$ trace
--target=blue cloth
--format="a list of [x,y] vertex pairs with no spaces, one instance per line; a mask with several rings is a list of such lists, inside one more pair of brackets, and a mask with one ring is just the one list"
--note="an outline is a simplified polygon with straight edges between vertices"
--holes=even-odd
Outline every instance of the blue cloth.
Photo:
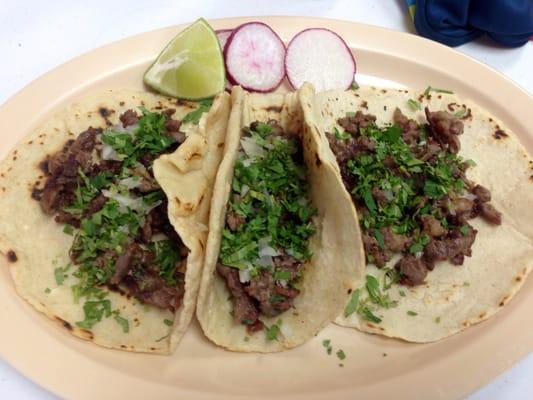
[[533,0],[415,0],[407,0],[408,4],[415,3],[414,14],[414,20],[416,28],[419,34],[450,46],[458,46],[485,34],[502,45],[510,47],[516,47],[525,44],[533,34]]

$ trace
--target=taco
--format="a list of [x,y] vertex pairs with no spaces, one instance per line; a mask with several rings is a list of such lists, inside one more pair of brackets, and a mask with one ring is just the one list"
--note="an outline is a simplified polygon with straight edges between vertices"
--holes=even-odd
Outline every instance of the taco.
[[303,122],[297,93],[264,95],[250,94],[237,87],[232,91],[232,112],[229,121],[225,152],[216,179],[211,208],[206,256],[197,309],[197,317],[206,336],[216,344],[235,351],[252,352],[274,352],[297,346],[312,337],[341,311],[353,288],[358,285],[362,277],[363,253],[362,246],[354,245],[353,237],[360,234],[349,196],[335,177],[336,172],[329,163],[324,162],[321,150]]
[[442,339],[490,317],[503,307],[519,290],[533,266],[533,229],[530,219],[533,201],[532,160],[511,131],[495,118],[470,101],[463,100],[449,91],[429,88],[425,91],[361,88],[355,91],[314,93],[308,85],[301,91],[305,117],[325,147],[357,209],[362,233],[353,240],[364,245],[367,265],[364,285],[354,292],[343,313],[335,321],[341,325],[414,342],[429,342]]
[[142,352],[169,353],[175,348],[194,314],[207,235],[208,214],[213,181],[223,153],[226,125],[230,110],[229,95],[221,94],[212,102],[195,103],[182,102],[148,93],[123,90],[109,90],[67,107],[23,139],[0,165],[0,250],[7,258],[17,293],[39,311],[58,322],[74,335],[106,347]]

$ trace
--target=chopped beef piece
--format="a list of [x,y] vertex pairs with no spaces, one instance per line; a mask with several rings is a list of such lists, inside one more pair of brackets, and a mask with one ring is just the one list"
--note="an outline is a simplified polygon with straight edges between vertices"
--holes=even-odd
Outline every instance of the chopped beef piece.
[[423,231],[429,236],[433,238],[440,237],[446,234],[447,231],[436,218],[431,215],[425,215],[420,218],[422,222],[423,226]]
[[249,326],[254,326],[259,320],[259,312],[251,299],[246,292],[244,286],[240,281],[237,269],[226,266],[218,263],[216,269],[218,274],[225,279],[228,288],[233,298],[233,314],[235,322],[245,324]]
[[501,225],[502,219],[502,214],[491,204],[487,202],[485,203],[481,203],[480,206],[480,215],[488,222],[492,224],[499,225]]
[[70,213],[63,211],[59,211],[59,213],[54,217],[55,222],[62,224],[68,224],[77,228],[81,227],[80,226],[80,221],[77,217]]
[[363,151],[374,151],[376,146],[375,140],[371,138],[366,136],[360,136],[355,139],[355,144],[358,150]]
[[414,152],[417,157],[424,162],[428,162],[432,161],[435,157],[442,149],[441,145],[431,137],[427,139],[426,144],[422,146],[417,148]]
[[481,203],[485,203],[490,201],[491,199],[491,195],[490,191],[486,188],[480,185],[475,185],[471,191],[477,198]]
[[273,261],[278,270],[288,272],[290,273],[289,281],[297,278],[300,270],[304,265],[294,257],[289,255],[284,255],[273,257]]
[[143,193],[147,193],[159,190],[161,189],[159,185],[155,179],[149,176],[144,178],[144,175],[141,179],[137,188],[139,192]]
[[436,139],[439,143],[448,145],[450,152],[457,154],[460,149],[460,142],[457,136],[463,133],[464,126],[462,121],[445,111],[430,112],[427,106],[425,110],[427,120],[429,124],[429,129],[430,135]]
[[379,267],[383,267],[391,259],[392,255],[389,251],[385,249],[381,249],[377,241],[374,237],[367,234],[363,232],[363,242],[366,254],[368,261],[373,263]]
[[125,252],[119,255],[116,261],[115,266],[115,270],[109,281],[110,284],[117,285],[121,282],[124,277],[129,273],[133,266],[133,259],[140,249],[136,243],[132,243],[127,247]]
[[292,299],[299,294],[299,290],[288,288],[284,288],[276,284],[270,271],[263,271],[256,277],[252,278],[248,286],[245,287],[245,291],[252,297],[257,300],[262,314],[272,317],[284,312],[292,306]]
[[134,110],[130,109],[126,111],[125,111],[119,118],[124,128],[134,125],[138,122],[139,118],[137,114]]
[[385,249],[390,250],[394,252],[399,252],[409,247],[412,241],[408,236],[400,234],[396,234],[391,227],[387,227],[380,230],[383,236],[384,240],[384,245]]
[[246,218],[243,216],[234,211],[229,211],[226,216],[226,223],[230,230],[233,231],[237,231],[242,224],[246,222]]
[[424,283],[424,280],[427,275],[428,271],[423,261],[419,259],[412,255],[404,255],[395,265],[395,269],[399,271],[400,275],[400,283],[406,285],[411,286],[415,286]]
[[141,282],[141,284],[145,289],[133,294],[136,298],[144,303],[163,309],[167,309],[171,311],[175,311],[180,306],[184,291],[183,286],[170,287],[166,285],[165,281],[156,274],[151,275],[149,279],[145,273]]
[[165,124],[165,127],[167,131],[167,135],[168,133],[169,132],[178,132],[181,125],[181,121],[172,119],[168,119]]
[[375,115],[365,114],[360,111],[357,111],[355,115],[343,117],[338,120],[339,125],[345,129],[345,131],[355,136],[359,134],[359,128],[365,128],[375,123],[376,119]]
[[393,120],[394,124],[398,125],[402,130],[402,137],[406,143],[410,144],[415,143],[418,139],[420,135],[420,129],[418,123],[414,120],[408,118],[403,114],[399,108],[396,108],[393,115]]
[[464,256],[471,256],[471,247],[475,240],[477,232],[474,228],[470,228],[466,235],[465,235],[458,231],[451,232],[446,238],[439,240],[431,240],[425,248],[424,251],[424,260],[428,263],[428,268],[433,269],[434,263],[437,261],[449,260],[455,263],[464,261]]
[[107,201],[107,196],[106,198],[103,194],[99,194],[99,195],[91,200],[86,211],[85,216],[87,217],[101,210],[104,206]]
[[337,139],[334,134],[326,133],[331,149],[335,155],[340,165],[342,165],[355,156],[359,151],[359,149],[354,139],[352,138],[344,140],[342,139]]
[[186,134],[178,130],[173,130],[171,131],[167,131],[167,135],[171,137],[179,144],[183,143],[186,139]]
[[461,216],[465,216],[465,218],[470,218],[471,215],[474,209],[474,201],[470,200],[466,198],[457,198],[453,200],[452,205],[452,209],[456,214]]
[[377,186],[372,189],[372,196],[376,202],[382,205],[386,204],[390,199],[391,193],[390,195],[387,191],[380,189]]
[[146,216],[144,223],[141,228],[141,236],[142,240],[145,244],[150,242],[153,235],[152,224],[152,213],[151,213]]
[[52,214],[58,211],[72,202],[75,197],[74,193],[77,187],[78,177],[78,170],[88,173],[92,167],[92,152],[95,146],[97,135],[101,134],[102,130],[91,127],[80,134],[76,140],[70,141],[66,144],[62,150],[52,156],[49,156],[46,162],[46,168],[48,175],[40,200],[40,204],[43,211],[48,214]]

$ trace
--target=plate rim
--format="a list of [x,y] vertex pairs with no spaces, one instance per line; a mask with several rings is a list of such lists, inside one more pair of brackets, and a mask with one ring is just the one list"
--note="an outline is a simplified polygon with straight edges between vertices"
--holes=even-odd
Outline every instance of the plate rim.
[[[308,25],[335,26],[343,25],[343,29],[351,26],[388,36],[400,37],[404,39],[397,50],[387,54],[393,55],[402,49],[415,43],[425,47],[433,48],[440,52],[444,52],[462,61],[467,60],[473,68],[478,68],[487,76],[496,76],[499,86],[519,96],[520,109],[533,109],[533,96],[511,79],[500,72],[475,59],[456,50],[413,34],[356,22],[330,18],[295,16],[247,16],[232,18],[208,19],[211,24],[219,28],[230,26],[253,20],[260,20],[274,26],[295,19]],[[86,60],[100,54],[105,54],[116,48],[127,45],[144,36],[181,29],[189,24],[183,23],[136,34],[104,45],[89,51],[51,69],[26,85],[0,105],[0,120],[24,104],[34,91],[41,87],[50,86],[60,74],[76,68]],[[27,378],[55,394],[65,397],[80,397],[77,385],[84,380],[83,376],[78,382],[64,382],[47,380],[40,373],[39,368],[23,361],[18,352],[23,343],[16,346],[6,340],[8,330],[1,329],[0,334],[0,356]],[[67,91],[35,117],[26,122],[26,126],[33,126],[42,115],[59,108],[67,100],[72,101],[72,93],[82,90],[84,86],[91,83],[84,82]],[[211,394],[207,392],[207,397],[199,392],[167,387],[159,383],[143,381],[148,387],[156,388],[169,397],[178,393],[196,398],[210,398]],[[475,386],[477,387],[491,380],[498,374],[518,360],[513,356],[513,360],[499,361],[500,367],[496,373],[491,373],[489,377]],[[118,372],[125,381],[139,385],[139,379]],[[524,117],[519,119],[520,125],[529,120],[529,126],[533,126],[533,117],[523,113]],[[107,72],[109,74],[131,67],[131,63]],[[526,287],[516,296],[524,300]],[[393,381],[389,384],[402,386],[400,382]],[[26,353],[25,360],[31,359],[32,355]],[[531,288],[531,277],[525,285]],[[0,287],[5,286],[6,281],[0,280]],[[34,312],[26,303],[23,307]],[[516,298],[508,307],[517,304]],[[3,326],[9,326],[9,321],[5,320]],[[501,319],[499,314],[492,319]],[[79,358],[75,352],[70,355]],[[403,374],[396,381],[404,379]],[[346,42],[354,42],[347,37]],[[7,286],[13,286],[11,282],[7,282]],[[4,320],[0,312],[0,321]],[[519,140],[524,144],[524,137]],[[98,80],[103,78],[98,74]],[[531,294],[528,300],[531,304]],[[341,392],[347,394],[352,391]],[[530,352],[533,347],[530,343]],[[22,299],[18,298],[21,302],[25,303]],[[306,398],[311,397],[306,393]],[[158,53],[156,48],[154,54]],[[87,361],[94,364],[92,360]]]

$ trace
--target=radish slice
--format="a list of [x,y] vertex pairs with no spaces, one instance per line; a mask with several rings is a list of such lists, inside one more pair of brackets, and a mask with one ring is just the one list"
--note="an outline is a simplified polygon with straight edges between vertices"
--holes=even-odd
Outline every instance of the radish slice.
[[281,83],[285,75],[284,59],[285,55],[285,46],[277,34],[266,24],[259,22],[250,22],[237,27],[230,36],[224,50],[227,72],[230,82],[240,85],[247,90],[259,92],[269,92],[275,90]]
[[[234,31],[231,29],[225,29],[221,30],[216,30],[215,32],[217,36],[220,46],[221,50],[224,52],[225,47],[228,39],[231,34]],[[229,81],[226,77],[225,90],[230,92],[233,86]]]
[[317,92],[334,89],[348,89],[352,84],[356,70],[355,60],[350,49],[341,37],[328,29],[320,28],[311,28],[300,32],[291,40],[288,46],[285,61],[286,74],[292,86],[297,89],[306,81],[314,85]]

